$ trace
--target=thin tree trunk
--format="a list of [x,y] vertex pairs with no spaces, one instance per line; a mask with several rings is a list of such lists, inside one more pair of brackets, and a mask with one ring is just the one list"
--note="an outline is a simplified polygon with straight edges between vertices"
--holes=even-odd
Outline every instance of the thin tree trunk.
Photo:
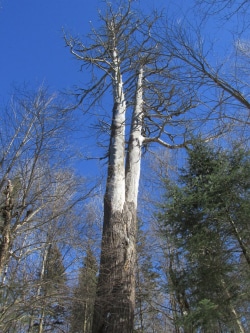
[[[49,250],[49,249],[51,245],[50,242],[48,245],[47,243],[43,254],[41,271],[40,276],[40,284],[37,290],[37,296],[38,298],[42,296],[41,293],[42,288],[42,284],[44,280],[45,273],[45,269],[47,261]],[[42,333],[43,331],[44,319],[45,313],[44,304],[42,307],[40,316],[39,321],[39,326],[38,333]],[[46,295],[43,295],[44,299]]]
[[230,223],[232,227],[233,231],[234,234],[242,251],[243,254],[248,265],[250,266],[250,258],[247,247],[244,244],[244,242],[236,225],[234,221],[231,217],[230,214],[228,214]]
[[222,284],[224,288],[226,296],[227,296],[229,304],[229,306],[232,316],[235,320],[235,321],[237,328],[237,332],[240,333],[245,333],[245,330],[240,320],[236,310],[235,309],[231,302],[232,297],[228,289],[224,280],[222,280]]
[[[139,319],[140,327],[139,329],[141,333],[144,333],[144,323],[143,318],[142,303],[142,299],[141,295],[140,296],[140,297],[138,301],[139,301]],[[139,293],[140,294],[141,294],[141,287],[140,280],[140,275],[138,271],[137,270],[137,282]],[[136,269],[138,270],[138,268]]]
[[87,305],[87,299],[84,305],[84,316],[83,329],[83,333],[89,333],[89,330],[87,329],[88,327],[88,321],[87,310],[88,312]]
[[41,316],[39,320],[39,326],[38,333],[42,333],[43,331],[44,320],[45,312],[44,308],[43,306]]
[[0,275],[2,278],[3,271],[10,257],[10,251],[12,243],[11,232],[11,222],[13,206],[13,202],[12,197],[13,187],[10,180],[8,180],[8,183],[4,191],[5,197],[5,204],[3,208],[2,209],[3,223],[1,235],[2,236],[1,240],[0,249]]

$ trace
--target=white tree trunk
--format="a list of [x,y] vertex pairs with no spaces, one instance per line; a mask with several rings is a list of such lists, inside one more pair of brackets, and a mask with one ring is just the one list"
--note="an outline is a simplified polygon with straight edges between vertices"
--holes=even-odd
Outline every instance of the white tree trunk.
[[8,262],[10,257],[10,252],[12,245],[13,239],[12,241],[11,228],[11,221],[13,213],[13,200],[12,196],[13,188],[12,184],[10,180],[8,180],[7,185],[4,190],[5,199],[5,203],[2,209],[1,208],[1,213],[3,220],[3,224],[1,232],[0,253],[0,277],[3,282],[3,276],[2,276],[5,266]]
[[112,113],[113,115],[110,140],[109,153],[108,180],[107,178],[105,199],[109,204],[112,212],[122,211],[125,200],[125,171],[124,167],[125,161],[125,131],[126,109],[126,103],[123,88],[122,76],[120,72],[119,61],[118,55],[116,50],[114,50],[113,55],[115,65],[114,76],[113,88],[114,100],[114,104]]
[[104,223],[102,243],[101,261],[93,326],[92,333],[101,333],[103,332],[114,333],[120,332],[125,333],[132,333],[133,329],[133,324],[135,301],[135,271],[137,216],[137,201],[140,173],[142,137],[141,132],[143,119],[142,110],[142,85],[143,69],[139,71],[135,107],[132,121],[125,173],[125,117],[126,105],[123,92],[122,83],[122,77],[119,71],[119,59],[117,58],[117,69],[115,73],[114,90],[115,95],[109,152],[109,157],[108,176],[104,201]]
[[126,162],[126,201],[134,204],[136,210],[137,206],[137,201],[139,186],[140,175],[141,163],[141,150],[143,142],[142,130],[144,113],[143,115],[143,89],[142,85],[143,81],[143,68],[141,68],[138,75],[135,109],[133,114],[130,134],[130,138],[128,150],[128,154]]

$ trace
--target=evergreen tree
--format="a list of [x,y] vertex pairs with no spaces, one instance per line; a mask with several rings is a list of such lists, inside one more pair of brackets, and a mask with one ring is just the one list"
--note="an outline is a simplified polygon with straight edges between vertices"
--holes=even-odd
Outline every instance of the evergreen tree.
[[92,322],[96,290],[97,278],[97,272],[98,268],[96,259],[94,254],[90,248],[88,248],[84,260],[83,267],[79,271],[78,284],[75,289],[74,292],[72,311],[71,320],[71,325],[70,332],[75,333],[92,333]]
[[45,249],[42,261],[42,270],[39,278],[41,286],[38,291],[38,295],[40,299],[40,308],[37,320],[33,318],[30,326],[32,331],[32,327],[37,328],[36,332],[41,333],[47,331],[60,332],[64,324],[66,312],[65,303],[65,297],[67,292],[65,270],[62,258],[62,255],[56,243],[48,243]]
[[159,278],[159,274],[154,268],[152,261],[152,254],[150,250],[146,233],[139,227],[138,233],[137,248],[136,283],[136,300],[135,321],[135,325],[134,332],[140,332],[138,333],[148,332],[148,328],[155,324],[153,318],[156,312],[152,303],[158,292],[157,283],[157,278]]
[[175,295],[179,313],[179,323],[185,328],[185,332],[222,332],[230,330],[234,332],[244,332],[244,324],[247,314],[242,312],[242,306],[246,309],[249,304],[245,296],[249,293],[247,288],[246,271],[249,271],[249,242],[250,230],[247,224],[247,218],[250,208],[249,199],[250,191],[249,154],[240,149],[235,149],[231,152],[217,150],[207,145],[197,141],[188,152],[188,162],[186,168],[181,169],[181,174],[176,185],[166,180],[166,200],[161,207],[161,211],[158,215],[159,220],[164,223],[168,241],[172,245],[171,258],[168,273],[170,283]]

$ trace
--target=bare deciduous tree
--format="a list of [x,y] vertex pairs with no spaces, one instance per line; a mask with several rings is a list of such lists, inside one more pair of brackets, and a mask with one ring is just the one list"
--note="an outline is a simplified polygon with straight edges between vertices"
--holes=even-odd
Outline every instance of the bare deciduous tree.
[[[169,149],[185,146],[188,141],[190,134],[211,118],[210,110],[201,116],[189,111],[196,111],[198,101],[195,91],[195,85],[182,87],[182,83],[179,78],[180,67],[173,61],[171,53],[165,53],[163,42],[152,35],[154,28],[160,17],[155,13],[150,17],[144,17],[132,9],[133,1],[123,1],[117,5],[112,5],[108,3],[104,14],[100,13],[101,26],[91,31],[87,44],[69,35],[65,35],[65,41],[71,52],[82,65],[92,71],[92,79],[88,86],[77,91],[78,102],[88,106],[87,111],[102,100],[108,105],[113,104],[112,112],[107,117],[106,125],[110,120],[109,134],[108,167],[106,189],[104,200],[104,218],[99,282],[98,283],[93,332],[132,332],[135,302],[135,272],[137,216],[137,202],[139,186],[141,162],[143,149],[150,144],[158,143]],[[215,136],[222,131],[216,123],[217,129],[209,127],[209,136]]]
[[[48,94],[46,90],[40,88],[37,93],[25,92],[18,94],[12,101],[5,110],[0,113],[1,119],[0,154],[1,158],[0,181],[0,207],[1,211],[0,220],[0,275],[1,301],[0,329],[7,332],[10,328],[17,331],[21,327],[32,332],[35,315],[42,308],[49,307],[51,300],[48,295],[40,295],[39,290],[49,283],[37,279],[37,274],[41,269],[43,260],[38,259],[44,257],[52,243],[46,236],[49,230],[53,230],[53,243],[61,249],[63,244],[68,244],[73,241],[71,235],[76,228],[77,212],[84,199],[89,198],[90,193],[87,189],[86,182],[75,174],[66,161],[70,156],[67,150],[66,133],[70,125],[70,114],[59,105],[56,97]],[[63,297],[58,293],[53,299]],[[26,326],[30,319],[30,329]],[[44,330],[41,323],[40,331]],[[68,254],[72,261],[75,260]],[[65,249],[63,253],[69,253]]]

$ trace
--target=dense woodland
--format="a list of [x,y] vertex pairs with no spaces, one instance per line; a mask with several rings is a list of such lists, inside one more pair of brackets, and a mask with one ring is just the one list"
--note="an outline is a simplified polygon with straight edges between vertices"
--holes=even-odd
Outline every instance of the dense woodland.
[[[88,83],[65,94],[51,93],[49,88],[15,90],[11,99],[0,111],[0,332],[7,333],[60,333],[250,333],[250,158],[249,141],[250,107],[249,72],[250,48],[249,35],[249,0],[194,1],[182,14],[177,4],[170,4],[169,10],[150,11],[143,9],[138,1],[122,0],[112,3],[106,2],[99,13],[97,26],[92,26],[83,39],[65,32],[64,43],[83,72],[91,77]],[[94,127],[96,136],[96,147],[91,156],[100,161],[100,170],[94,179],[88,179],[79,174],[77,167],[81,144],[77,138],[78,133],[92,131]],[[87,128],[90,117],[95,125]]]

